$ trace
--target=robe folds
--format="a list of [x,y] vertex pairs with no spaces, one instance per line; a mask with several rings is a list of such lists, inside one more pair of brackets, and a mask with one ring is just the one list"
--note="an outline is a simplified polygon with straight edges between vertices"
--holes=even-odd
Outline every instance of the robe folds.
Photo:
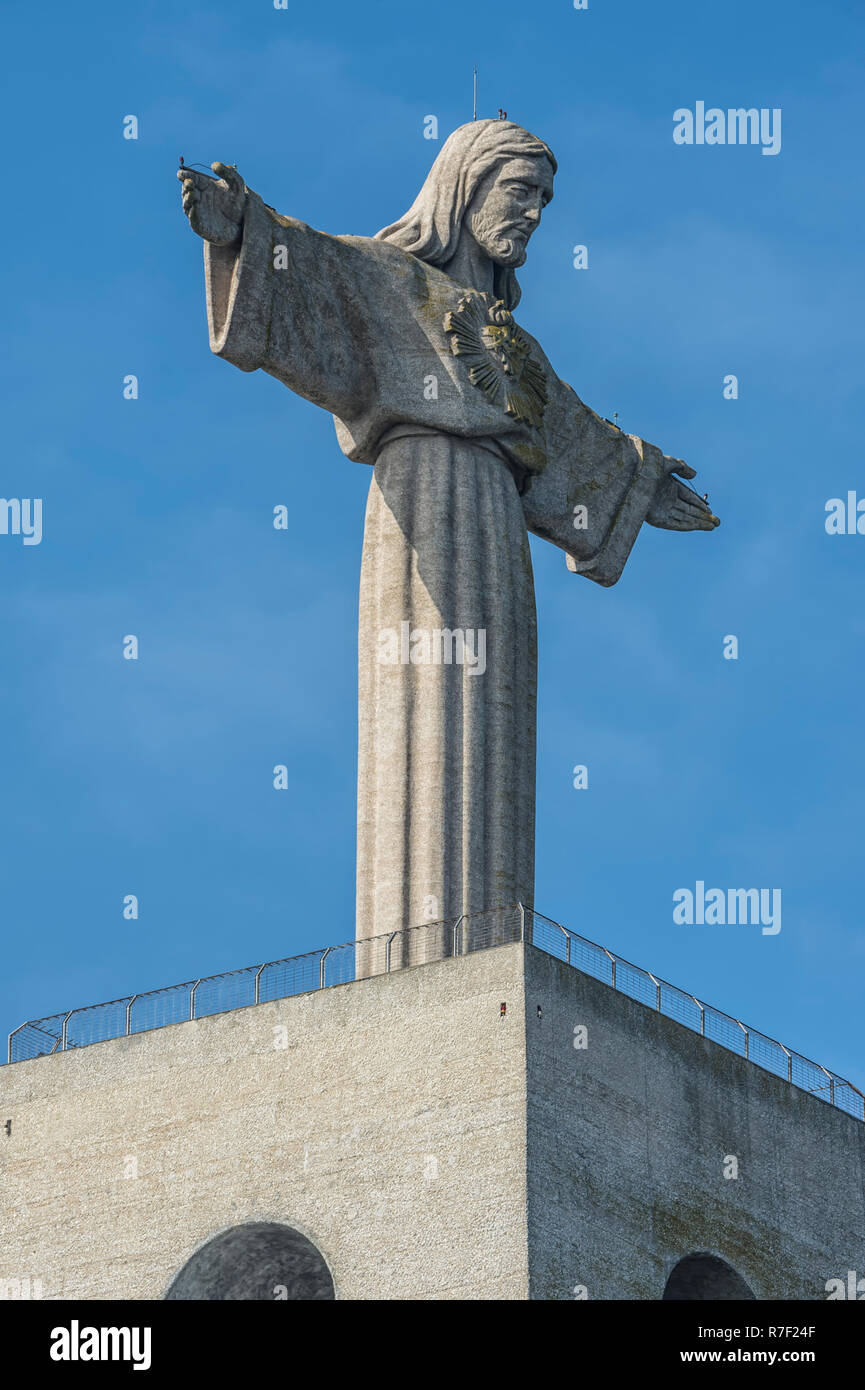
[[[245,371],[263,370],[334,416],[339,446],[347,458],[373,466],[366,518],[360,584],[357,935],[361,940],[432,922],[533,901],[537,647],[535,606],[528,530],[565,550],[569,568],[607,586],[618,580],[662,474],[661,451],[595,415],[554,372],[540,347],[498,304],[386,241],[325,234],[278,214],[249,191],[241,240],[228,247],[204,246],[211,350]],[[392,942],[391,966],[423,958],[422,932]]]

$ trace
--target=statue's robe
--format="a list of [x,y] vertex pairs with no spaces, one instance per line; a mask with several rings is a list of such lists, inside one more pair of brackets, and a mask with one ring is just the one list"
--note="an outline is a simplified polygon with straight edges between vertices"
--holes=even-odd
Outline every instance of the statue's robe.
[[[334,416],[339,445],[347,457],[374,467],[368,502],[360,584],[357,936],[366,938],[437,920],[533,901],[537,642],[529,530],[565,550],[569,567],[606,586],[617,582],[662,473],[661,452],[596,415],[558,378],[534,338],[506,326],[503,356],[478,329],[493,302],[387,241],[325,234],[276,213],[250,191],[241,241],[221,249],[204,243],[211,349],[244,371],[262,369]],[[424,955],[394,941],[391,965]],[[508,410],[507,387],[525,389]],[[455,629],[469,644],[462,664]]]

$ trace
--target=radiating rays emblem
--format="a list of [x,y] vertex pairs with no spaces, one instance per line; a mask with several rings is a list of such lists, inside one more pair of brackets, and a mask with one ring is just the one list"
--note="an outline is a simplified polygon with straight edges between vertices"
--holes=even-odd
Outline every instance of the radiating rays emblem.
[[462,297],[455,311],[447,312],[443,321],[453,355],[465,358],[470,381],[495,403],[502,405],[507,414],[536,428],[541,426],[548,398],[543,370],[531,353],[531,344],[501,300],[495,300],[492,295],[475,293]]

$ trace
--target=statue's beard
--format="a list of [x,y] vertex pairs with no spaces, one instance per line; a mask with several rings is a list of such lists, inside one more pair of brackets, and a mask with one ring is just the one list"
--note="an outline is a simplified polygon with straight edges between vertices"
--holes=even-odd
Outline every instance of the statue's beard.
[[523,265],[527,257],[527,238],[513,234],[513,229],[502,229],[499,224],[485,218],[481,212],[471,223],[471,234],[487,256],[497,264],[506,267],[514,267]]

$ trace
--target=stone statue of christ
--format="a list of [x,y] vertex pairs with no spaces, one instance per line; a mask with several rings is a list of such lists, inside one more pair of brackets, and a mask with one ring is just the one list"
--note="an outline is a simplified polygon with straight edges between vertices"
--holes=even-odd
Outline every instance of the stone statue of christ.
[[[537,636],[528,530],[563,549],[569,569],[608,587],[618,580],[643,521],[671,530],[713,529],[719,520],[685,481],[695,470],[595,414],[554,371],[538,343],[513,319],[521,295],[515,274],[552,192],[557,163],[547,145],[510,120],[478,120],[458,128],[445,142],[412,208],[373,238],[327,235],[266,206],[231,165],[212,164],[215,178],[181,167],[183,209],[203,242],[211,350],[245,372],[261,369],[334,416],[339,447],[348,458],[372,466],[360,576],[357,938],[533,900]],[[410,959],[398,941],[393,965]]]

